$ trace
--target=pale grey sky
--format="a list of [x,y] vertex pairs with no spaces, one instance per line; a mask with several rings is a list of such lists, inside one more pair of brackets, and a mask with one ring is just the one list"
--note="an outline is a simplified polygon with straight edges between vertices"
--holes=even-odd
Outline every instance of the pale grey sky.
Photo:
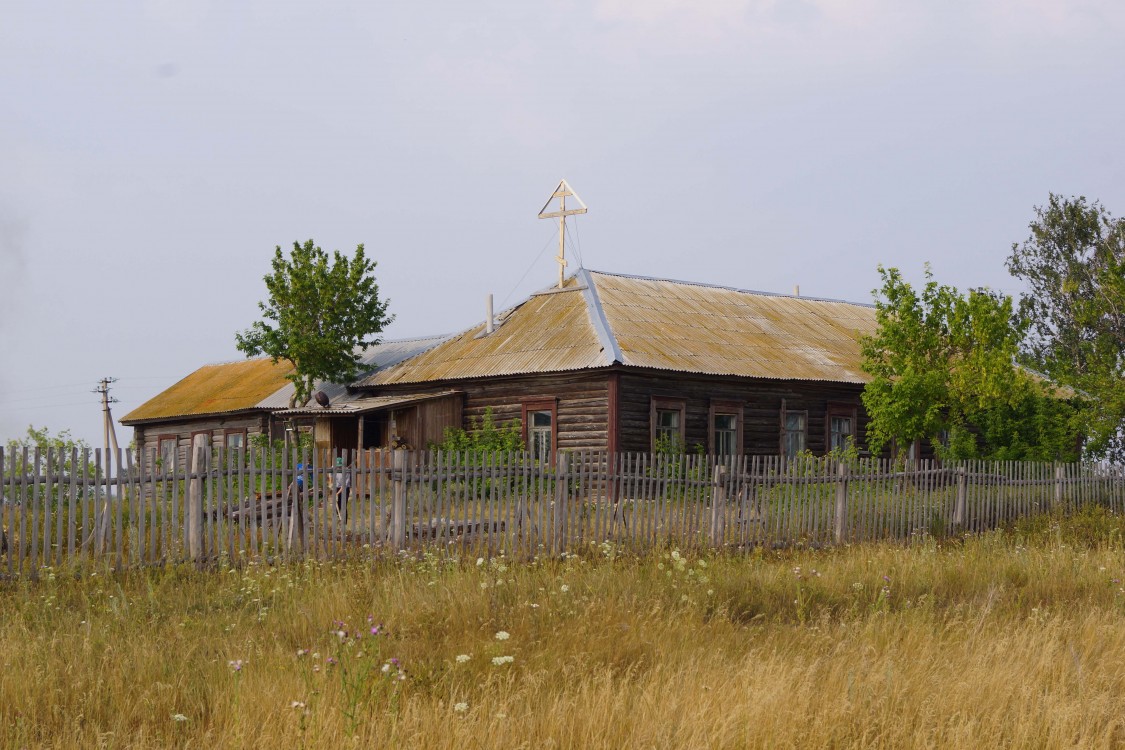
[[30,422],[100,443],[100,409],[91,389],[102,375],[117,376],[118,417],[204,363],[237,359],[233,333],[254,321],[272,248],[312,237],[325,249],[351,250],[361,241],[379,262],[378,279],[397,316],[388,337],[455,331],[481,319],[486,292],[509,304],[552,281],[555,227],[535,215],[559,179],[566,178],[591,208],[576,224],[583,260],[591,268],[779,291],[869,301],[879,263],[898,266],[916,280],[928,259],[941,282],[1019,291],[1002,266],[1012,242],[1025,239],[1034,208],[1052,191],[1101,199],[1115,215],[1125,214],[1125,4],[1117,0],[594,0],[572,3],[118,2],[0,2],[0,438],[21,435]]

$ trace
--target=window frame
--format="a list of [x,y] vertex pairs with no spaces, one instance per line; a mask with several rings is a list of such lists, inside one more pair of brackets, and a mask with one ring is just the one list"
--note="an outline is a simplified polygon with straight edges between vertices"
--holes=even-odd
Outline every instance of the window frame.
[[242,439],[242,448],[247,449],[248,447],[248,432],[247,428],[229,428],[223,430],[223,446],[229,454],[231,450],[228,439],[232,435],[239,435]]
[[716,433],[715,420],[717,416],[735,416],[734,439],[733,456],[743,456],[744,448],[743,434],[744,430],[744,404],[738,401],[713,399],[710,404],[708,418],[708,451],[710,455],[718,457],[716,441]]
[[828,402],[825,415],[825,454],[833,451],[832,440],[832,418],[848,418],[851,422],[851,436],[857,450],[859,446],[858,431],[858,408],[856,404],[845,402]]
[[679,439],[681,450],[686,451],[686,399],[673,397],[657,396],[650,396],[649,424],[650,428],[650,452],[656,454],[656,441],[658,434],[657,416],[659,411],[677,411],[679,415]]
[[788,460],[791,458],[787,452],[788,436],[790,431],[787,426],[788,416],[791,414],[799,414],[803,416],[803,427],[801,431],[803,435],[801,451],[808,449],[809,424],[809,413],[808,409],[789,409],[783,399],[780,417],[779,455],[784,460]]
[[552,448],[549,465],[554,466],[556,461],[556,456],[559,450],[558,437],[558,397],[542,397],[533,399],[526,399],[521,404],[522,441],[526,451],[532,454],[532,447],[529,441],[531,428],[529,416],[536,412],[551,412],[551,434]]
[[157,435],[156,444],[157,457],[162,461],[162,471],[171,471],[172,461],[164,462],[164,446],[167,442],[172,444],[172,452],[174,456],[178,457],[179,447],[179,435],[172,433]]

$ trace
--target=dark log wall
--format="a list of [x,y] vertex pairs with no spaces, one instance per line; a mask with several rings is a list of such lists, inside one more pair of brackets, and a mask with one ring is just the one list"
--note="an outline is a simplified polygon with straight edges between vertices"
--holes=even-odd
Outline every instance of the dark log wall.
[[523,402],[542,398],[557,399],[557,445],[560,450],[605,449],[607,437],[608,393],[606,372],[575,374],[563,373],[500,381],[482,382],[461,387],[466,393],[464,417],[467,428],[471,420],[481,420],[486,408],[492,407],[494,417],[505,423],[513,419],[521,419]]
[[620,377],[619,410],[619,450],[646,452],[651,449],[650,408],[651,397],[684,399],[686,413],[685,436],[687,451],[694,451],[699,444],[706,451],[710,451],[709,418],[712,399],[740,403],[743,407],[743,452],[752,455],[778,455],[781,444],[781,413],[783,399],[788,410],[808,411],[806,447],[816,454],[824,454],[826,443],[826,415],[829,403],[855,405],[857,420],[857,444],[864,450],[867,418],[860,401],[861,385],[804,381],[779,381],[729,378],[689,377],[673,374],[645,374],[622,372]]
[[467,430],[482,419],[487,408],[492,407],[494,421],[503,425],[522,418],[524,402],[555,398],[557,406],[557,446],[561,450],[606,449],[608,404],[607,371],[581,373],[561,373],[445,383],[425,388],[410,389],[403,387],[379,389],[378,394],[435,392],[452,388],[463,392],[462,426]]
[[[779,381],[683,375],[672,373],[600,370],[590,372],[560,373],[381,388],[377,395],[437,392],[454,388],[462,392],[460,420],[453,400],[442,400],[423,405],[425,430],[418,424],[416,449],[441,440],[439,427],[459,421],[466,430],[483,418],[486,409],[491,407],[496,421],[502,425],[522,418],[525,402],[553,398],[557,409],[557,447],[562,450],[609,449],[609,427],[610,379],[617,378],[617,450],[647,452],[651,449],[650,406],[652,397],[684,399],[686,448],[693,452],[697,444],[710,451],[710,417],[712,401],[728,401],[743,405],[742,436],[743,452],[752,455],[777,455],[781,447],[781,413],[783,401],[787,409],[808,411],[806,447],[816,454],[825,453],[828,404],[853,405],[857,419],[857,442],[863,451],[868,420],[860,401],[861,385],[807,381]],[[209,431],[216,446],[223,444],[224,430],[246,428],[248,435],[270,430],[272,418],[261,413],[220,418],[183,420],[135,426],[136,444],[155,448],[161,435],[177,434],[181,447],[189,446],[193,432]],[[368,415],[364,442],[372,444],[372,432],[387,433],[376,438],[390,438],[385,415]],[[280,427],[273,426],[275,437],[280,436]]]
[[[186,451],[190,447],[193,435],[202,432],[208,433],[215,447],[225,445],[225,434],[227,430],[245,430],[248,437],[270,431],[273,419],[268,413],[254,412],[217,417],[183,418],[173,421],[148,423],[134,426],[134,443],[139,448],[157,448],[160,440],[172,435],[177,437],[180,448]],[[275,438],[280,436],[280,431],[275,427]]]

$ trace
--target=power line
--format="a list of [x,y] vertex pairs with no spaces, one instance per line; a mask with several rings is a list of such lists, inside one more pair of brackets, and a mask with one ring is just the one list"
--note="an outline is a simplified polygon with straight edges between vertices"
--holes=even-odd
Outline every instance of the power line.
[[[72,388],[86,387],[87,382],[82,382],[45,386],[40,386],[32,388],[18,388],[14,389],[6,388],[4,393],[9,394],[27,393]],[[164,375],[158,376],[142,376],[122,378],[117,380],[122,382],[131,381],[141,381],[166,380],[182,376]],[[118,387],[127,388],[131,388],[144,387],[137,385],[126,385]]]
[[573,248],[577,256],[579,268],[584,268],[585,266],[580,246],[576,238],[576,230],[573,235],[568,227],[566,230],[567,235],[571,237]]
[[537,255],[514,286],[501,303],[501,308],[505,305],[512,295],[524,280],[541,257],[554,238],[553,231]]

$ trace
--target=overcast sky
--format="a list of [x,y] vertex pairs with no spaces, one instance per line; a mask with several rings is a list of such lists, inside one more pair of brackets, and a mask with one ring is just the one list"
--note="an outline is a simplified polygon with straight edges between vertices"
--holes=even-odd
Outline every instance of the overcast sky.
[[586,268],[773,290],[870,302],[878,264],[899,266],[915,281],[928,260],[940,282],[1018,291],[1002,262],[1050,192],[1099,198],[1116,216],[1125,213],[1125,4],[1118,0],[600,0],[574,3],[125,2],[0,2],[0,438],[22,435],[29,422],[101,443],[99,403],[90,391],[101,376],[115,376],[118,418],[202,364],[239,359],[233,334],[254,322],[273,248],[313,237],[325,249],[351,250],[365,242],[396,318],[388,337],[456,331],[480,320],[488,291],[502,308],[553,282],[555,225],[535,216],[560,178],[566,178],[591,209],[574,227]]

